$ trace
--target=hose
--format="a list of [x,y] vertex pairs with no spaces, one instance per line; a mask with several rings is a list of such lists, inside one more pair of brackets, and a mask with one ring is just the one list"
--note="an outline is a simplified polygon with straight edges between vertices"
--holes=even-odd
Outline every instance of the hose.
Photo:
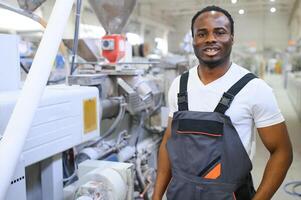
[[110,136],[118,126],[123,118],[124,118],[126,107],[125,109],[126,104],[124,98],[122,97],[120,98],[119,96],[120,103],[120,107],[119,112],[115,120],[109,129],[102,135],[102,139],[104,139]]
[[[296,196],[301,197],[301,193],[296,191],[296,188],[301,186],[301,181],[291,181],[293,182],[289,182],[284,185],[284,191],[288,194],[294,196]],[[288,190],[288,186],[292,186],[292,190],[290,191]]]
[[138,157],[137,156],[136,163],[136,171],[137,177],[139,184],[142,189],[143,191],[145,187],[145,185],[143,175],[141,169],[141,159]]
[[[127,146],[127,142],[124,140],[128,138],[126,130],[122,130],[118,135],[118,137],[116,141],[112,146],[109,144],[105,142],[101,142],[102,146],[91,147],[83,149],[76,157],[76,163],[78,164],[86,160],[92,159],[93,160],[99,160],[107,157],[114,153],[121,151],[119,150]],[[103,148],[103,145],[106,144],[110,147],[107,148]]]

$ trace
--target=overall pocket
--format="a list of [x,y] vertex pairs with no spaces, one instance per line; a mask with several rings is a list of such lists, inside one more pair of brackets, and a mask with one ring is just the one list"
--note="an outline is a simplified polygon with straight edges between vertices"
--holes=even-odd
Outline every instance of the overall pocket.
[[207,187],[203,188],[200,186],[196,186],[196,191],[195,193],[196,195],[194,199],[197,200],[236,200],[235,194],[232,192],[227,191],[223,191],[222,188],[219,190],[214,189],[214,190],[211,189]]
[[235,198],[234,193],[229,192],[217,191],[201,191],[200,193],[199,191],[199,195],[196,199],[195,197],[195,200],[236,200],[236,196]]
[[177,163],[177,166],[182,170],[193,175],[200,176],[206,178],[206,174],[209,179],[215,179],[219,177],[221,173],[222,168],[221,161],[222,149],[223,127],[223,123],[215,121],[207,120],[183,119],[179,119],[176,131],[176,136],[174,139],[175,144],[177,153],[181,159],[181,163]]
[[177,179],[173,177],[167,188],[166,194],[167,200],[193,200],[193,196],[194,185],[188,183]]

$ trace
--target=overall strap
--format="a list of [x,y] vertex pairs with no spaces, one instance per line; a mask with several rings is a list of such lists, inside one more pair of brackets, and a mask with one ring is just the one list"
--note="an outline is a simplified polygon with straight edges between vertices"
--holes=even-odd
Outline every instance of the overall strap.
[[178,98],[178,110],[181,111],[188,110],[188,101],[187,88],[187,84],[189,75],[189,71],[188,71],[181,75],[180,80],[179,92],[177,96]]
[[226,92],[225,91],[219,102],[217,106],[214,111],[214,112],[218,112],[224,114],[226,111],[230,106],[236,94],[238,94],[243,87],[250,81],[255,78],[257,78],[254,74],[250,73],[249,73],[244,76],[238,81]]

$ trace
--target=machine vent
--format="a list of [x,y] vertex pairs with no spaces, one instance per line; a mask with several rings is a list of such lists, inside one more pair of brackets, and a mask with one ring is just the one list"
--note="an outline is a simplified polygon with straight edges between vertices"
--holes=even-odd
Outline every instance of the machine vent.
[[12,185],[20,181],[25,179],[25,177],[23,176],[21,177],[14,179],[16,180],[11,181],[11,185]]

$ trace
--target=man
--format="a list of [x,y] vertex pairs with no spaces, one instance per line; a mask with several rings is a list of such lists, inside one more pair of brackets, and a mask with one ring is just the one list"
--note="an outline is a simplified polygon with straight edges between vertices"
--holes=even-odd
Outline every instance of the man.
[[[283,117],[279,110],[271,88],[263,81],[257,78],[247,70],[231,62],[230,57],[234,36],[234,23],[230,14],[224,9],[214,6],[208,6],[194,15],[191,25],[194,51],[199,61],[199,65],[191,69],[180,77],[176,78],[170,87],[169,96],[170,117],[168,127],[163,138],[159,151],[159,159],[156,184],[152,200],[161,200],[167,187],[167,199],[172,200],[188,200],[192,199],[209,200],[229,199],[246,200],[269,200],[280,186],[292,161],[292,148]],[[251,162],[255,149],[254,125],[260,137],[270,154],[261,182],[255,193],[250,172],[252,168]]]

